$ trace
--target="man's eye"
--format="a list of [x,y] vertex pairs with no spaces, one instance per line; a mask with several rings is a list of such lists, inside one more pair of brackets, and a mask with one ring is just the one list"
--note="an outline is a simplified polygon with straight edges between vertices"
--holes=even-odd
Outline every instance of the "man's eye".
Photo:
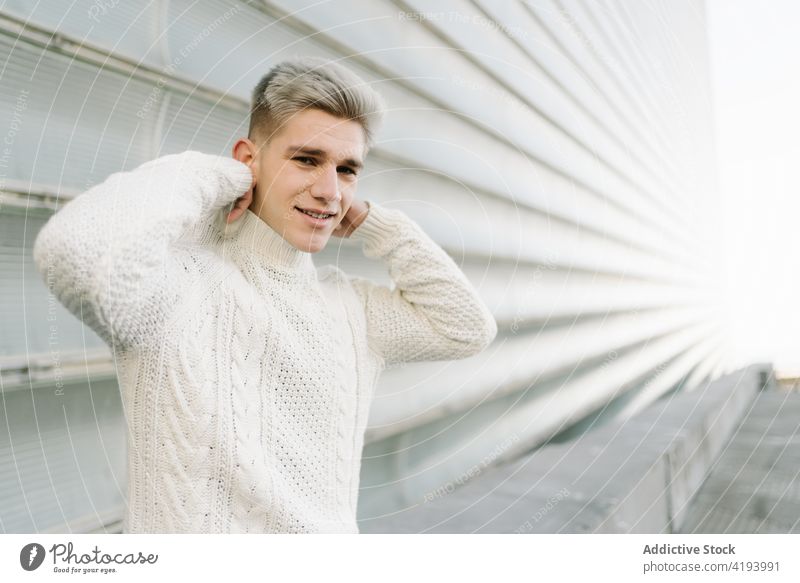
[[300,161],[304,164],[309,163],[313,164],[315,162],[314,158],[308,157],[304,157],[300,156],[302,157],[296,157],[293,159]]
[[357,174],[352,168],[344,166],[340,166],[337,170],[341,172],[342,171],[343,171],[350,174],[355,176]]

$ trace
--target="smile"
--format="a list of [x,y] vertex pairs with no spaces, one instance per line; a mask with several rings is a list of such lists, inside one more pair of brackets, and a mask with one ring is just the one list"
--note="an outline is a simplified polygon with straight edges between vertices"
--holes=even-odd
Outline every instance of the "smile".
[[295,207],[298,212],[303,215],[305,219],[309,221],[312,225],[317,226],[325,226],[329,224],[334,215],[326,214],[322,214],[312,213],[308,211]]

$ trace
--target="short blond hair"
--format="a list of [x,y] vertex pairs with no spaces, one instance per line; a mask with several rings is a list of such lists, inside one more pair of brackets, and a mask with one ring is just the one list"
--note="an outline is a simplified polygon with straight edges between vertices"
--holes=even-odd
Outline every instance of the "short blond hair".
[[382,121],[385,105],[381,96],[352,71],[334,62],[314,57],[299,57],[277,63],[262,78],[253,90],[249,130],[250,139],[258,143],[268,143],[296,113],[310,109],[319,109],[337,117],[358,122],[364,130],[366,148],[372,147],[376,130]]

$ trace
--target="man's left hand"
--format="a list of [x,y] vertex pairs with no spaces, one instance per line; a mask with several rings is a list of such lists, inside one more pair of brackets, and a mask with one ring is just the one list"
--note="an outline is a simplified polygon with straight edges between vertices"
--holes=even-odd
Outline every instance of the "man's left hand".
[[337,227],[333,230],[332,234],[337,237],[348,238],[366,218],[369,211],[369,204],[362,200],[354,199],[351,204],[347,212]]

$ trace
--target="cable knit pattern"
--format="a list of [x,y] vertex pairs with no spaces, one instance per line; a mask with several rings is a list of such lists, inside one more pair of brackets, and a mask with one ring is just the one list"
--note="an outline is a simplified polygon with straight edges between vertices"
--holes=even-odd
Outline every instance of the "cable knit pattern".
[[497,334],[494,320],[454,261],[405,214],[370,201],[367,217],[350,237],[362,243],[365,255],[385,261],[395,286],[391,289],[346,274],[332,264],[316,269],[310,254],[297,250],[249,210],[231,226],[223,221],[229,206],[251,186],[250,168],[234,159],[189,151],[155,159],[131,171],[116,173],[67,204],[48,221],[34,243],[33,258],[58,300],[107,342],[114,353],[128,428],[128,487],[123,532],[282,532],[357,532],[356,509],[363,438],[375,384],[382,368],[399,362],[464,358],[485,348]]

